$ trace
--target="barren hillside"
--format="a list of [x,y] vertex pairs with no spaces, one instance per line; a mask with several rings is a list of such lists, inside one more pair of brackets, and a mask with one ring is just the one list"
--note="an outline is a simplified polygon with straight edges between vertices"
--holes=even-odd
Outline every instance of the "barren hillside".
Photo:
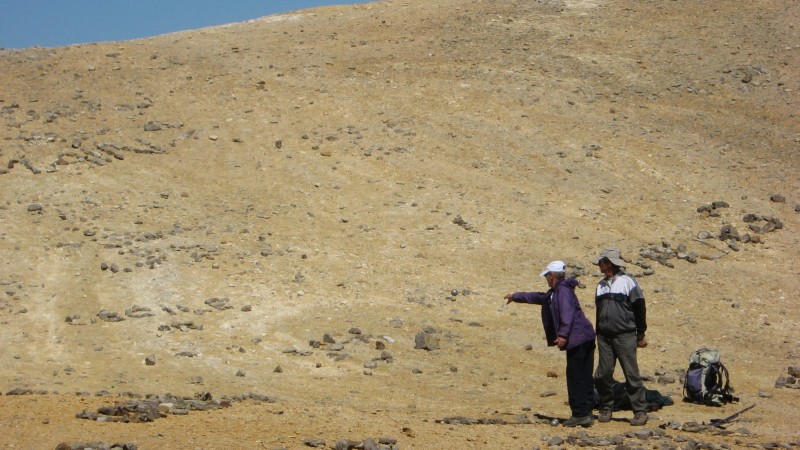
[[[799,3],[788,0],[746,2],[539,0],[405,0],[316,9],[135,41],[0,52],[0,339],[0,444],[8,448],[78,448],[80,443],[125,443],[130,448],[339,448],[371,438],[387,448],[520,448],[623,445],[627,448],[729,448],[800,443],[800,382],[798,302],[800,291],[800,62]],[[545,417],[566,417],[564,355],[544,344],[537,306],[501,305],[506,292],[547,289],[538,274],[549,261],[563,258],[586,287],[578,293],[589,318],[594,319],[593,288],[600,278],[591,257],[610,244],[621,248],[647,296],[650,345],[638,357],[649,387],[674,398],[675,404],[653,413],[645,429],[630,428],[624,411],[612,422],[580,431],[550,426]],[[681,378],[691,352],[702,346],[719,347],[741,402],[716,409],[681,402]],[[127,423],[97,410],[120,402],[144,400],[148,394],[194,398],[212,409],[180,405],[153,422]],[[700,426],[755,404],[726,430]]]

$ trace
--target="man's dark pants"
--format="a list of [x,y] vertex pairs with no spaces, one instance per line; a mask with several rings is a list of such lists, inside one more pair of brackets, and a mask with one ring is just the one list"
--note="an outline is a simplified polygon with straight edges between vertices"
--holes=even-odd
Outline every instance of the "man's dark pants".
[[601,409],[613,409],[614,395],[612,390],[613,376],[617,359],[619,361],[626,380],[626,389],[630,399],[633,412],[645,412],[647,407],[646,392],[639,371],[637,359],[637,335],[632,332],[610,337],[597,335],[599,360],[595,376],[599,399],[598,403]]
[[594,406],[594,388],[593,373],[594,353],[596,345],[593,339],[585,343],[566,350],[567,357],[566,370],[567,385],[570,408],[574,417],[584,417],[591,414]]

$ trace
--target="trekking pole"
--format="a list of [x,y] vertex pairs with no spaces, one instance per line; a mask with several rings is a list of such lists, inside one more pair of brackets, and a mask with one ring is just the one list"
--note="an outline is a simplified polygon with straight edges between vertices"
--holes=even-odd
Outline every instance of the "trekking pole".
[[710,424],[711,425],[716,427],[723,428],[722,425],[729,423],[738,417],[745,412],[753,408],[756,404],[753,404],[733,414],[722,419],[711,419]]

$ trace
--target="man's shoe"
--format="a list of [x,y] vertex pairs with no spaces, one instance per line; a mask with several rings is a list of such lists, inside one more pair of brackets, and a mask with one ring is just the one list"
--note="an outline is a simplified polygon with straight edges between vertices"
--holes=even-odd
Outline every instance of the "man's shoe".
[[630,424],[632,426],[642,426],[646,424],[648,420],[648,416],[646,412],[636,412],[633,418],[631,419]]
[[593,416],[590,414],[586,416],[580,417],[573,416],[563,422],[563,426],[568,427],[574,427],[578,426],[587,427],[591,427],[594,421]]
[[610,409],[601,409],[598,414],[598,422],[605,423],[611,421],[612,417],[612,410]]

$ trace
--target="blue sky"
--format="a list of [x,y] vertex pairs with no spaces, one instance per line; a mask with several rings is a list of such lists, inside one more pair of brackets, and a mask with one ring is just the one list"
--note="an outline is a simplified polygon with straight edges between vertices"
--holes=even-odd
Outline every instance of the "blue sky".
[[0,0],[0,48],[13,49],[27,48],[33,46],[52,47],[83,43],[127,40],[148,37],[167,33],[249,20],[269,15],[321,6],[365,3],[366,0],[199,0]]

